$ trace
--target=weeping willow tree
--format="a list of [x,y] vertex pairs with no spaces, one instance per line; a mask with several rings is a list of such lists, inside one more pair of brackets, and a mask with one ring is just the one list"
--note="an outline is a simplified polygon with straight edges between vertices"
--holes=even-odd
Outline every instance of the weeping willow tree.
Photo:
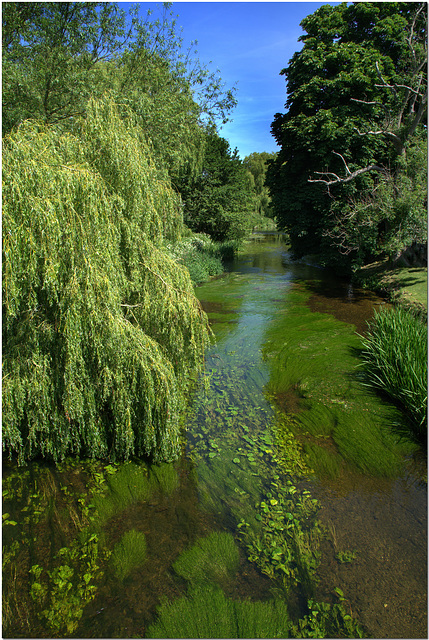
[[150,456],[156,461],[173,459],[178,453],[179,418],[190,371],[199,369],[208,335],[207,321],[195,297],[188,272],[168,257],[162,244],[179,236],[182,226],[180,203],[166,175],[153,161],[144,136],[130,112],[107,100],[89,102],[85,116],[69,132],[28,120],[4,140],[3,159],[3,449],[22,463],[38,454],[56,461],[69,454],[125,459],[132,455]]

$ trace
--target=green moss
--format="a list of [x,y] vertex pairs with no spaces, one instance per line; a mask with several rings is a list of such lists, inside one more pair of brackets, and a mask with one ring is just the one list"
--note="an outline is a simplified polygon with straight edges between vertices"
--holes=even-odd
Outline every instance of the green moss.
[[145,535],[141,532],[132,529],[124,534],[120,541],[115,546],[112,553],[111,560],[117,578],[122,581],[136,568],[140,566],[145,562],[147,549]]
[[289,626],[289,619],[286,604],[281,601],[255,602],[230,600],[218,589],[207,589],[203,590],[195,589],[187,596],[171,602],[165,601],[158,611],[158,621],[148,628],[148,637],[155,638],[288,638]]
[[214,582],[221,586],[225,586],[237,570],[239,562],[239,552],[233,537],[230,533],[222,532],[215,532],[204,538],[200,539],[189,549],[182,553],[173,565],[175,572],[193,584],[201,584],[207,582]]

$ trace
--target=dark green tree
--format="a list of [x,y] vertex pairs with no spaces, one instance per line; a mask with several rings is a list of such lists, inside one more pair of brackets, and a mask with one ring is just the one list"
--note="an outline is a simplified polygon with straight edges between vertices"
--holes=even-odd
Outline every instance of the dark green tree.
[[[381,236],[387,223],[380,217],[369,226],[362,225],[362,237],[356,238],[357,221],[344,224],[354,202],[375,192],[381,182],[391,179],[399,169],[398,158],[402,157],[416,135],[424,137],[423,121],[427,102],[426,73],[427,48],[426,43],[426,6],[412,3],[345,3],[335,7],[325,5],[301,23],[306,33],[300,38],[304,43],[302,50],[294,55],[289,64],[281,73],[287,77],[287,114],[276,114],[272,127],[273,134],[281,148],[276,161],[269,169],[268,180],[279,227],[289,232],[293,249],[297,256],[309,253],[319,254],[325,262],[346,264],[364,262],[382,248]],[[349,231],[354,231],[353,242],[349,242]]]
[[184,221],[193,231],[206,233],[210,235],[212,239],[218,241],[238,239],[242,237],[252,228],[255,203],[255,196],[249,174],[239,157],[237,150],[231,151],[228,141],[218,135],[212,127],[206,134],[204,157],[201,174],[193,181],[184,181],[179,188],[184,202]]

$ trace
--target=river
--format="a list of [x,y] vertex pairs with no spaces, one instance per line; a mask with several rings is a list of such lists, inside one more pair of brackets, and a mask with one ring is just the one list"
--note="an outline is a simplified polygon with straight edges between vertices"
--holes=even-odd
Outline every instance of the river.
[[[151,637],[162,606],[183,600],[196,604],[195,588],[203,581],[216,583],[228,600],[254,602],[287,601],[291,616],[302,617],[307,611],[307,601],[341,604],[362,626],[368,638],[427,638],[427,488],[424,480],[425,464],[411,447],[397,443],[387,427],[396,410],[362,386],[357,375],[359,337],[376,308],[385,303],[371,293],[363,292],[311,264],[292,262],[280,236],[258,236],[221,275],[195,290],[210,319],[215,341],[206,356],[204,380],[196,383],[184,422],[183,455],[176,463],[153,468],[135,461],[125,466],[67,460],[59,469],[38,463],[19,469],[5,460],[3,467],[4,511],[7,515],[4,530],[3,637]],[[177,560],[201,540],[207,540],[213,532],[229,534],[233,541],[231,569],[226,570],[216,555],[201,561],[202,545],[188,569]],[[133,530],[145,540],[141,560],[126,570],[128,558],[119,554],[124,535]],[[296,558],[287,558],[289,536],[299,550],[302,566],[297,568]],[[193,637],[182,621],[170,637]],[[197,578],[195,563],[199,562],[207,575]]]

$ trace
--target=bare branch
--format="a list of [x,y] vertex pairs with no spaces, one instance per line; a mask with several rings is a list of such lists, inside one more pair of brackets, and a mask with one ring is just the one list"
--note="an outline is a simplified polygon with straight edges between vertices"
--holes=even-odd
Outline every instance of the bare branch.
[[[370,171],[376,171],[386,175],[388,174],[387,170],[383,167],[373,164],[367,166],[354,171],[350,170],[343,156],[337,152],[333,151],[331,152],[339,157],[343,160],[346,176],[342,178],[332,172],[313,172],[318,175],[325,176],[325,178],[313,179],[309,178],[308,183],[322,183],[328,187],[338,184],[343,184],[351,181],[360,175]],[[330,179],[330,175],[334,177],[334,179]]]

